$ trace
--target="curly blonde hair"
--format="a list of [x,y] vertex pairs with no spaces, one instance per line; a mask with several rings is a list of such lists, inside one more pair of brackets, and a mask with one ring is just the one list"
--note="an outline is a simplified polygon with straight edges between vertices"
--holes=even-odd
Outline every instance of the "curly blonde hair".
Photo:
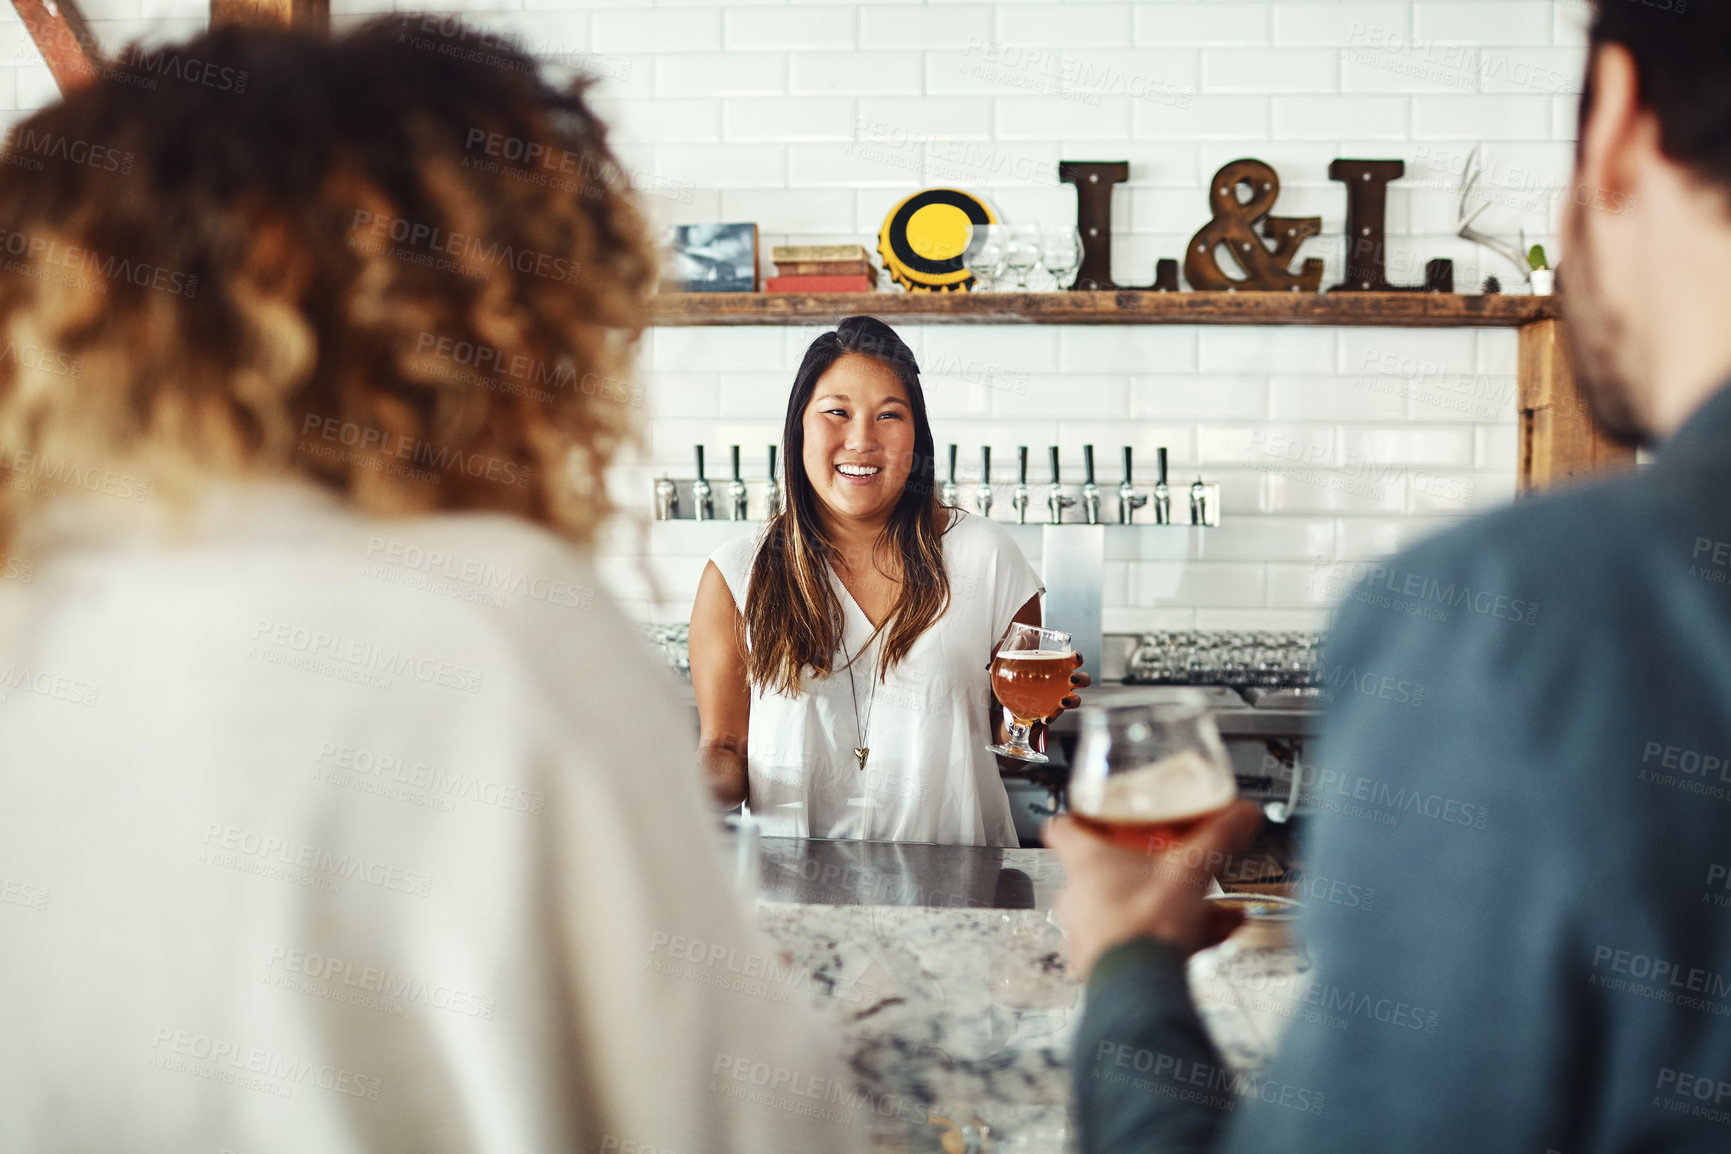
[[533,59],[448,17],[385,16],[338,38],[228,26],[161,50],[131,52],[94,82],[15,126],[0,160],[0,544],[49,490],[39,479],[119,471],[175,500],[216,476],[301,475],[367,512],[398,515],[460,509],[515,513],[585,542],[610,512],[602,474],[618,448],[637,437],[630,363],[646,319],[656,260],[627,180],[577,82],[559,90],[542,79]]

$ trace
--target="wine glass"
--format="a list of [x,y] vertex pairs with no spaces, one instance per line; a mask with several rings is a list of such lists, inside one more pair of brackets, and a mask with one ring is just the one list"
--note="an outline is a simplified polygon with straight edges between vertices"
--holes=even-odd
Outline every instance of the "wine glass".
[[962,257],[964,266],[973,275],[978,289],[983,291],[993,288],[996,280],[1002,274],[1005,263],[1006,234],[1003,226],[974,224],[971,228],[969,240]]
[[1083,258],[1081,237],[1078,229],[1070,228],[1049,228],[1043,231],[1041,238],[1041,265],[1054,279],[1054,291],[1065,291],[1072,287]]
[[1005,267],[1016,277],[1016,289],[1027,292],[1029,275],[1040,264],[1040,232],[1035,226],[1016,226],[1010,230],[1005,249]]
[[1034,764],[1048,763],[1048,756],[1032,749],[1027,740],[1033,724],[1055,712],[1071,692],[1070,676],[1076,667],[1071,634],[1012,621],[999,645],[991,664],[991,684],[997,700],[1008,710],[1011,719],[1008,725],[1009,737],[1005,743],[987,747],[992,752]]
[[1079,824],[1112,843],[1142,852],[1157,853],[1188,836],[1231,804],[1236,797],[1236,777],[1203,693],[1187,689],[1156,689],[1121,696],[1108,705],[1084,707],[1069,788],[1070,811]]

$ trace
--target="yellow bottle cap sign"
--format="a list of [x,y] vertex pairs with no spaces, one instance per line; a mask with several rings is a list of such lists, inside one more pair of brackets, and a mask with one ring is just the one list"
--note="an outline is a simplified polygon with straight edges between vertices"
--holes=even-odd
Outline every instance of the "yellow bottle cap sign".
[[887,216],[880,231],[878,251],[891,277],[909,291],[956,291],[970,289],[975,282],[962,260],[973,226],[998,223],[995,215],[983,199],[954,188],[933,188],[916,193],[899,202]]

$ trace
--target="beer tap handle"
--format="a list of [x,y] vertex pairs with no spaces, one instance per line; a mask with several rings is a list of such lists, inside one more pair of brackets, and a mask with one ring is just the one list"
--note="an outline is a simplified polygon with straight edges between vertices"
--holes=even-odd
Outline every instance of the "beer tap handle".
[[982,446],[982,474],[981,481],[982,485],[989,485],[991,473],[991,446]]
[[697,470],[697,475],[692,487],[694,500],[694,514],[697,520],[709,520],[713,518],[712,489],[705,476],[705,447],[698,443],[695,447]]
[[1150,497],[1136,492],[1133,482],[1133,448],[1127,445],[1122,447],[1123,467],[1123,480],[1118,488],[1119,510],[1119,520],[1121,524],[1133,524],[1134,510],[1148,504]]
[[948,480],[951,485],[955,485],[957,468],[958,445],[954,443],[950,443],[948,451]]
[[728,488],[730,520],[741,521],[747,519],[748,503],[748,489],[742,477],[740,469],[740,446],[733,443],[730,447],[730,459],[731,475]]
[[1168,449],[1160,446],[1157,450],[1157,481],[1152,493],[1155,525],[1167,525],[1171,523],[1170,506],[1170,494],[1168,486]]
[[1018,523],[1026,525],[1026,514],[1029,498],[1027,485],[1028,469],[1028,446],[1018,446],[1018,456],[1017,483],[1012,494],[1012,504],[1016,510]]
[[1052,478],[1048,491],[1047,500],[1051,524],[1060,524],[1062,520],[1062,510],[1065,506],[1074,504],[1074,499],[1065,496],[1062,491],[1059,447],[1053,444],[1049,449]]
[[768,476],[765,488],[765,518],[770,519],[776,517],[781,512],[781,489],[776,474],[776,468],[778,452],[778,445],[772,443],[768,447]]
[[1083,446],[1085,465],[1085,483],[1089,485],[1095,484],[1094,451],[1093,444],[1087,444]]

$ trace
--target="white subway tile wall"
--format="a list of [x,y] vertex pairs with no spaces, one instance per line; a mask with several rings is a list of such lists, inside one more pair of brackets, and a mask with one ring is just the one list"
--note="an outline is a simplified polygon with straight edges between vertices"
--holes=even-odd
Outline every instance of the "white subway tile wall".
[[[1010,222],[1064,225],[1075,219],[1075,193],[1056,179],[1059,160],[1128,160],[1131,178],[1113,191],[1114,279],[1149,284],[1157,258],[1176,257],[1208,216],[1206,180],[1228,160],[1255,156],[1276,165],[1283,183],[1277,213],[1322,216],[1325,232],[1299,251],[1325,260],[1325,285],[1341,279],[1345,194],[1326,172],[1336,156],[1404,159],[1408,174],[1389,190],[1387,264],[1395,283],[1418,284],[1430,258],[1452,258],[1457,287],[1474,290],[1489,274],[1521,292],[1521,274],[1501,257],[1455,237],[1459,181],[1470,150],[1483,144],[1483,231],[1554,247],[1567,179],[1588,7],[1578,0],[1186,0],[971,3],[821,0],[742,6],[704,0],[431,0],[398,8],[436,9],[518,37],[560,71],[582,65],[602,77],[592,93],[657,225],[744,219],[759,225],[764,273],[772,243],[867,242],[898,199],[928,185],[953,184],[987,197]],[[1169,448],[1175,483],[1201,475],[1222,485],[1222,528],[1109,530],[1106,629],[1321,627],[1330,583],[1316,577],[1319,561],[1381,556],[1514,495],[1516,336],[1500,331],[899,325],[922,364],[938,447],[959,443],[962,481],[978,484],[981,445],[991,445],[1003,518],[1018,444],[1031,446],[1032,482],[1047,481],[1047,445],[1061,446],[1067,481],[1079,481],[1083,444],[1094,443],[1106,486],[1117,485],[1121,445],[1134,446],[1139,484],[1151,482],[1156,448]],[[609,485],[623,513],[600,547],[603,575],[632,612],[648,622],[684,620],[707,553],[745,526],[648,522],[654,476],[690,477],[697,443],[720,476],[731,444],[743,445],[747,477],[762,478],[796,366],[819,328],[653,329],[641,350],[644,447],[616,466]],[[92,28],[110,53],[131,40],[170,41],[202,27],[205,0],[82,0]],[[0,115],[8,124],[55,98],[54,85],[13,11],[0,11]],[[392,8],[386,0],[333,0],[339,28]],[[1029,527],[1015,536],[1038,565],[1041,533]]]
[[[1396,283],[1419,283],[1428,259],[1452,258],[1458,287],[1474,289],[1490,274],[1521,292],[1520,271],[1455,235],[1459,184],[1470,150],[1482,144],[1486,231],[1553,246],[1568,173],[1586,10],[1578,0],[1421,0],[1417,2],[827,3],[795,2],[781,7],[729,9],[719,27],[699,10],[656,45],[634,30],[619,50],[654,56],[654,94],[611,99],[612,78],[599,90],[623,140],[649,145],[654,183],[690,194],[650,199],[658,223],[754,219],[762,232],[764,273],[771,243],[868,241],[897,199],[924,186],[953,183],[984,195],[1011,221],[1064,224],[1074,219],[1074,192],[1056,179],[1059,159],[1130,161],[1130,180],[1114,191],[1114,279],[1148,284],[1157,258],[1177,256],[1207,217],[1206,178],[1239,156],[1265,158],[1281,172],[1281,214],[1322,216],[1325,232],[1299,253],[1325,260],[1325,284],[1341,279],[1345,194],[1326,169],[1336,156],[1403,159],[1409,168],[1389,194],[1387,264]],[[1047,481],[1047,445],[1061,446],[1067,481],[1079,481],[1082,444],[1094,443],[1107,487],[1117,484],[1121,446],[1134,447],[1140,484],[1150,482],[1157,448],[1168,448],[1175,482],[1203,476],[1222,485],[1224,526],[1212,531],[1108,529],[1107,629],[1321,627],[1333,583],[1318,577],[1317,561],[1376,557],[1513,497],[1516,451],[1514,333],[1459,331],[901,325],[921,362],[938,446],[958,443],[965,496],[979,480],[981,445],[993,446],[997,517],[1008,518],[1016,446],[1030,445],[1034,483]],[[615,470],[615,495],[631,517],[646,517],[652,477],[691,475],[696,442],[717,462],[739,441],[752,475],[762,476],[796,366],[817,329],[656,330],[645,343],[647,451]],[[706,554],[739,527],[668,523],[644,538],[663,599],[644,597],[642,567],[623,563],[639,541],[621,538],[618,591],[645,620],[682,620]],[[593,47],[610,52],[608,32],[664,27],[676,4],[594,16]],[[1038,565],[1040,533],[1017,534]]]

